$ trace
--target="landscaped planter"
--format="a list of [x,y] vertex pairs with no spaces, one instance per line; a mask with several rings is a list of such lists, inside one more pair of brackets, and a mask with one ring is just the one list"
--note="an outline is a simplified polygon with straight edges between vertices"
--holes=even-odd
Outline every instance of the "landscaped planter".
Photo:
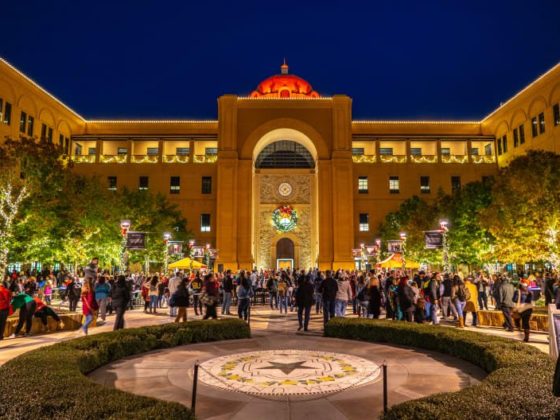
[[335,318],[328,323],[325,332],[326,337],[332,337],[394,344],[431,350],[458,357],[482,368],[490,374],[479,384],[457,392],[437,394],[399,404],[390,408],[385,419],[491,419],[531,419],[558,418],[560,414],[560,400],[552,395],[552,383],[555,364],[548,356],[534,347],[511,340],[490,335],[455,329],[396,321]]
[[167,402],[124,392],[97,384],[88,379],[85,375],[101,366],[124,357],[159,349],[194,343],[243,338],[250,338],[250,329],[246,323],[237,319],[199,321],[129,329],[93,335],[60,343],[31,351],[9,361],[0,368],[0,419],[135,419],[140,418],[193,419],[192,414],[188,408],[178,403]]
[[[502,327],[504,322],[504,317],[501,311],[482,310],[478,312],[478,317],[479,325],[483,326]],[[548,314],[545,312],[533,312],[530,322],[530,329],[533,331],[548,332]]]
[[[68,313],[62,314],[58,314],[62,322],[60,325],[51,317],[47,317],[47,324],[50,330],[50,331],[61,330],[76,330],[81,326],[83,314],[79,313]],[[16,312],[16,315],[10,316],[6,323],[6,328],[4,332],[4,336],[7,337],[14,333],[17,325],[19,318]],[[43,324],[39,318],[34,318],[32,325],[32,334],[38,334],[43,332]],[[25,331],[25,324],[22,330]]]

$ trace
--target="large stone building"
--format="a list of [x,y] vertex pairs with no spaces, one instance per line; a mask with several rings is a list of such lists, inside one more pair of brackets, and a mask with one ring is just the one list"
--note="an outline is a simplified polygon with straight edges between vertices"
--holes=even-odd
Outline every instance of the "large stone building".
[[218,120],[90,120],[81,116],[5,61],[0,59],[0,137],[18,138],[23,135],[59,144],[74,159],[77,172],[100,176],[109,189],[130,188],[146,189],[167,194],[170,200],[178,204],[200,243],[210,243],[219,250],[218,267],[232,269],[284,265],[352,268],[355,263],[351,250],[361,243],[371,243],[375,229],[385,215],[410,196],[434,197],[439,189],[449,193],[463,184],[493,175],[513,157],[531,149],[542,149],[560,152],[560,65],[555,66],[486,117],[478,121],[357,121],[352,119],[352,99],[346,95],[322,96],[306,81],[289,73],[286,65],[281,66],[281,73],[267,78],[248,96],[225,95],[218,98]]

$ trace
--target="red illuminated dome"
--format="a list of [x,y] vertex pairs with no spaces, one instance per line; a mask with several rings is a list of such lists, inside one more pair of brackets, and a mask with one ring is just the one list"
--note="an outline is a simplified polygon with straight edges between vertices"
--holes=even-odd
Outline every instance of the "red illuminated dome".
[[288,66],[285,61],[281,68],[281,74],[271,76],[260,83],[255,91],[250,94],[250,97],[255,98],[316,98],[320,96],[317,92],[313,90],[310,84],[305,80],[293,74],[288,74]]

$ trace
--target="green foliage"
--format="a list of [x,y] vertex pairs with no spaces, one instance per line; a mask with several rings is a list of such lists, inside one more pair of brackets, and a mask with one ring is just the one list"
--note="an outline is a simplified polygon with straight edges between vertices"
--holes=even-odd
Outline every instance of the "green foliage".
[[399,404],[390,408],[384,419],[463,419],[486,418],[506,419],[511,418],[557,418],[560,414],[560,401],[552,395],[552,387],[554,364],[548,356],[533,347],[495,336],[443,327],[393,321],[335,318],[326,325],[325,336],[386,343],[415,347],[444,353],[460,358],[480,367],[490,374],[480,384],[466,388],[458,392],[438,394]]
[[250,330],[247,324],[240,320],[230,319],[215,321],[194,321],[182,324],[172,324],[115,331],[73,340],[28,352],[8,362],[0,368],[0,418],[13,419],[31,419],[72,418],[89,419],[112,418],[165,418],[194,419],[189,409],[178,403],[167,402],[131,394],[94,383],[84,375],[106,364],[124,357],[153,350],[201,342],[246,338],[250,338]]

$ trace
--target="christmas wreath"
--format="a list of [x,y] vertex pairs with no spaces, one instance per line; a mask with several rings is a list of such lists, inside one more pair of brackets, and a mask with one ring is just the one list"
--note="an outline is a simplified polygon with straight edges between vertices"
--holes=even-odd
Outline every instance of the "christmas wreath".
[[278,231],[283,232],[288,232],[293,230],[297,225],[297,212],[291,206],[287,205],[283,205],[274,210],[272,216],[272,221],[274,226]]

